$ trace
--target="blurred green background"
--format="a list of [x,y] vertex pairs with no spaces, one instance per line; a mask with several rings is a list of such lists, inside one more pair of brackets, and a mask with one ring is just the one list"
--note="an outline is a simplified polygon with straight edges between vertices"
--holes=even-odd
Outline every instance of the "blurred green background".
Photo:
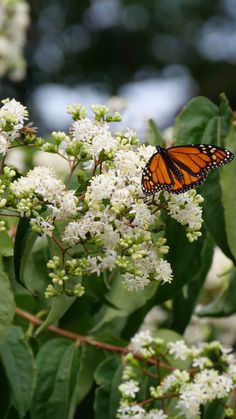
[[[234,0],[68,0],[30,0],[31,20],[25,54],[28,65],[27,75],[24,81],[15,84],[6,77],[1,82],[1,97],[15,97],[30,107],[33,121],[40,128],[42,135],[52,129],[65,129],[68,123],[65,113],[65,109],[68,103],[81,102],[86,105],[90,103],[108,103],[113,107],[124,108],[124,126],[136,127],[142,136],[146,118],[153,117],[162,128],[171,125],[177,112],[192,96],[203,95],[216,102],[220,93],[225,92],[233,108],[236,108],[236,85],[235,81],[236,59],[236,9]],[[122,101],[108,100],[115,96],[121,97]]]

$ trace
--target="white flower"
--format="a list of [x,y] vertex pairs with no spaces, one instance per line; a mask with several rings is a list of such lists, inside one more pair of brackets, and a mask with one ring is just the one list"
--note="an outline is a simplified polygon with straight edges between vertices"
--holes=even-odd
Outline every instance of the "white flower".
[[147,274],[142,276],[138,276],[127,272],[126,273],[122,275],[122,282],[126,290],[131,292],[141,290],[143,290],[146,285],[149,284],[150,281]]
[[98,158],[100,153],[103,151],[107,153],[111,152],[112,151],[114,152],[117,148],[118,144],[117,140],[113,137],[109,131],[105,131],[105,132],[99,134],[95,136],[93,140],[92,145],[88,150],[92,157]]
[[101,272],[103,272],[108,269],[110,271],[115,268],[116,257],[117,255],[115,251],[111,250],[108,252],[103,256],[98,256],[94,257],[88,256],[88,260],[90,263],[90,271],[91,273],[95,273],[99,276]]
[[150,209],[148,208],[146,204],[142,203],[136,203],[132,205],[132,209],[130,212],[130,214],[135,214],[134,221],[133,219],[132,224],[141,228],[145,228],[146,230],[150,224],[154,223],[155,217],[155,215],[151,213]]
[[146,412],[141,406],[137,405],[133,405],[129,406],[130,405],[126,405],[119,407],[119,408],[117,412],[117,418],[120,419],[127,419],[131,418],[136,419],[144,419],[146,416]]
[[71,131],[72,133],[73,138],[79,141],[84,142],[89,142],[99,131],[99,125],[94,121],[88,118],[84,118],[82,119],[77,121],[73,123]]
[[3,136],[5,135],[0,134],[0,155],[1,153],[4,157],[5,156],[7,152],[9,147],[9,143],[5,137]]
[[156,266],[155,279],[163,281],[163,283],[169,283],[171,282],[173,278],[172,271],[170,264],[166,260],[162,259],[160,259],[157,264]]
[[2,113],[7,112],[10,114],[15,116],[17,121],[16,123],[19,127],[23,127],[24,123],[24,121],[28,119],[28,111],[26,107],[24,106],[19,102],[14,99],[10,100],[9,98],[2,100],[3,105],[1,109],[0,110],[0,119]]
[[186,360],[187,357],[189,356],[190,350],[182,339],[178,341],[174,342],[169,342],[168,345],[169,353],[173,355],[175,359]]
[[68,243],[70,246],[74,246],[80,239],[80,226],[78,222],[74,221],[73,221],[69,223],[64,232],[62,239],[63,241]]
[[190,230],[200,230],[203,221],[202,218],[202,208],[198,205],[204,200],[200,195],[196,195],[196,191],[192,190],[192,191],[176,195],[165,192],[165,197],[168,202],[168,211],[172,218],[176,219],[179,223],[183,225],[187,225]]
[[211,362],[208,357],[206,357],[202,356],[204,357],[199,357],[194,359],[193,362],[192,366],[198,368],[202,369],[208,366],[212,366],[208,363],[212,363]]
[[206,369],[195,375],[194,383],[200,387],[202,391],[203,395],[205,401],[210,401],[216,398],[220,398],[227,397],[232,389],[234,385],[232,379],[228,375],[224,374],[219,375],[218,371],[211,369]]
[[150,410],[147,414],[146,413],[145,419],[166,419],[169,417],[165,414],[164,414],[163,410],[155,409]]
[[28,195],[30,196],[33,192],[38,194],[42,196],[44,200],[52,203],[56,201],[58,196],[65,190],[65,186],[60,180],[56,178],[55,173],[50,169],[46,167],[37,166],[33,170],[29,171],[26,177],[22,177],[15,181],[11,185],[11,189],[14,194],[19,198],[24,197]]
[[144,356],[145,357],[149,357],[153,355],[154,355],[154,351],[152,347],[151,346],[154,342],[154,338],[152,334],[151,334],[149,330],[145,330],[147,331],[142,331],[138,333],[132,338],[129,346],[130,350],[136,353],[138,353]]
[[78,200],[75,196],[75,191],[64,191],[56,197],[56,205],[58,206],[48,206],[52,208],[53,215],[59,220],[66,219],[72,217],[76,215],[79,208],[77,208]]
[[110,198],[115,191],[116,189],[116,177],[114,177],[112,173],[105,173],[92,178],[91,183],[87,190],[85,198],[87,202],[91,201],[91,205],[93,202],[99,202],[103,200],[103,199],[107,199]]
[[82,142],[86,151],[93,157],[97,159],[102,151],[106,153],[113,152],[117,149],[118,145],[118,141],[113,137],[109,130],[109,126],[106,122],[99,123],[88,118],[84,118],[75,122],[72,127],[71,131],[73,139],[72,141]]
[[44,234],[49,236],[50,238],[52,235],[52,233],[54,229],[54,226],[50,223],[44,220],[42,217],[38,216],[39,217],[33,218],[31,220],[31,225],[35,225],[41,228],[41,234]]
[[181,385],[189,381],[190,377],[189,373],[186,371],[181,371],[177,369],[173,372],[174,373],[168,375],[162,380],[161,385],[162,388],[164,392],[166,392],[170,390],[173,385]]
[[123,397],[129,397],[134,398],[136,397],[136,393],[138,393],[140,389],[137,381],[133,380],[129,380],[119,385],[119,390],[122,394]]
[[116,152],[114,159],[114,162],[116,166],[116,168],[120,171],[123,176],[130,176],[141,175],[140,159],[137,153],[133,150],[125,150],[121,149]]
[[191,383],[188,383],[182,387],[178,402],[177,402],[176,406],[187,419],[195,419],[199,417],[200,415],[200,406],[203,402],[204,398],[203,397],[202,391],[200,387],[195,385]]

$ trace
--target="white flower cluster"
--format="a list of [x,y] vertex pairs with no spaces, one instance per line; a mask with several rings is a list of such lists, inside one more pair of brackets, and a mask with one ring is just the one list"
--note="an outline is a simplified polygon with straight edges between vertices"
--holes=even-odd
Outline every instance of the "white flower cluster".
[[28,112],[26,108],[21,104],[14,99],[10,100],[6,99],[2,101],[3,105],[0,109],[0,154],[5,156],[9,148],[14,140],[20,136],[20,131],[23,127],[25,122],[28,118]]
[[117,418],[120,419],[127,419],[131,418],[136,419],[167,419],[168,416],[164,413],[162,409],[152,409],[148,412],[146,412],[146,410],[140,406],[136,404],[132,404],[134,405],[124,405],[119,408],[117,412]]
[[[182,417],[189,419],[200,418],[201,409],[214,400],[223,400],[226,407],[226,416],[234,409],[230,405],[232,393],[236,386],[236,359],[229,349],[224,348],[218,341],[202,344],[198,347],[187,346],[183,340],[167,343],[162,339],[156,337],[148,331],[137,333],[131,340],[130,352],[126,357],[125,365],[119,390],[121,394],[120,406],[117,412],[117,418],[138,417],[142,418],[151,417],[167,417],[169,405],[172,413],[174,408]],[[158,410],[156,416],[148,416],[153,412],[152,405],[165,398],[165,413]],[[146,389],[146,400],[142,400],[143,395],[142,389],[142,375],[146,383],[147,376],[151,376],[149,394]],[[174,367],[170,361],[173,356],[175,360],[187,361],[188,369],[179,369]],[[163,369],[163,373],[156,373],[156,387],[152,386],[155,378],[152,365],[156,363]],[[144,357],[141,361],[134,357],[136,353]],[[146,358],[146,369],[143,363]]]
[[191,190],[188,194],[183,193],[183,194],[176,195],[165,192],[165,197],[168,203],[168,208],[169,214],[172,218],[176,220],[181,224],[187,226],[187,236],[190,242],[192,242],[198,238],[201,234],[200,229],[203,221],[202,216],[202,208],[198,205],[203,202],[204,198],[201,195],[197,194],[195,190]]
[[[66,220],[77,215],[78,208],[77,205],[78,201],[74,194],[74,191],[68,191],[62,181],[58,179],[51,168],[37,166],[33,170],[29,171],[26,177],[22,177],[12,183],[10,187],[11,191],[16,199],[16,206],[22,216],[28,215],[28,211],[36,207],[40,210],[45,203],[52,212],[53,218],[57,220]],[[42,225],[42,220],[39,224],[39,220],[37,217],[36,222],[37,225]]]
[[6,74],[14,81],[18,81],[24,78],[26,65],[23,55],[23,49],[26,39],[26,31],[29,24],[29,4],[24,0],[1,0],[0,5],[0,77]]
[[[202,219],[200,205],[202,198],[193,191],[175,197],[168,193],[158,192],[154,199],[145,197],[141,188],[141,180],[142,170],[147,161],[156,149],[152,146],[140,145],[134,131],[111,133],[109,123],[121,120],[119,114],[109,115],[107,107],[99,105],[91,106],[95,117],[87,118],[85,108],[80,105],[70,105],[68,111],[74,120],[68,133],[62,132],[52,132],[52,142],[47,142],[37,139],[42,150],[57,154],[67,161],[70,170],[67,185],[73,180],[73,189],[69,189],[57,176],[52,168],[37,166],[26,175],[12,182],[10,189],[10,202],[22,217],[29,217],[32,228],[37,233],[52,236],[55,223],[62,220],[64,224],[60,239],[66,247],[79,246],[80,252],[77,265],[80,257],[87,259],[80,267],[79,272],[86,274],[95,273],[99,275],[107,270],[120,269],[124,286],[129,291],[140,291],[152,281],[167,283],[173,279],[171,266],[164,257],[168,251],[160,209],[164,208],[171,217],[187,227],[187,235],[191,233],[191,240],[199,238]],[[2,154],[5,155],[13,140],[17,139],[28,115],[26,108],[14,100],[5,100],[0,112],[0,133],[6,144],[2,146]]]

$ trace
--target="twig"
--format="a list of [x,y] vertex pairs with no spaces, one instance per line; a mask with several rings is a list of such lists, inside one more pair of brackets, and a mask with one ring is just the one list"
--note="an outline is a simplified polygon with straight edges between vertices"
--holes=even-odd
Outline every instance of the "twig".
[[[95,340],[92,336],[88,336],[80,335],[76,333],[60,328],[54,325],[47,326],[47,330],[56,334],[67,338],[74,341],[78,341],[83,344],[88,344],[106,350],[119,353],[125,355],[131,352],[128,347],[124,347],[108,344],[107,343]],[[35,316],[17,307],[16,310],[16,315],[17,315],[23,318],[36,325],[40,326],[43,322],[42,320]],[[156,359],[151,358],[147,360],[141,355],[137,353],[133,353],[134,357],[141,360],[146,360],[149,364],[156,365]],[[167,364],[160,363],[159,365],[172,370],[175,368],[165,365]]]
[[20,217],[20,215],[18,214],[14,214],[4,213],[0,213],[0,216],[13,217]]

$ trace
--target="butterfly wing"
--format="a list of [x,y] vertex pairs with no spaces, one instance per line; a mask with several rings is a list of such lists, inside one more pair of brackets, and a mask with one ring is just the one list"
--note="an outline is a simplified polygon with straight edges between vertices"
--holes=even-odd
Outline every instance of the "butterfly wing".
[[218,146],[201,144],[199,145],[178,146],[167,149],[168,154],[180,173],[182,178],[181,182],[178,182],[178,176],[174,176],[174,184],[170,191],[174,193],[180,193],[188,190],[194,188],[205,180],[210,170],[211,170],[229,162],[233,159],[233,155],[230,151]]
[[161,148],[159,148],[157,153],[156,153],[150,158],[143,171],[142,178],[142,189],[146,195],[151,195],[155,194],[159,190],[169,190],[174,184],[174,180],[171,171],[168,166],[161,152]]
[[199,145],[191,145],[171,147],[166,150],[158,146],[158,152],[153,155],[148,162],[143,172],[142,180],[143,190],[148,196],[159,190],[167,190],[173,193],[181,193],[193,188],[200,184],[206,179],[208,172],[212,169],[228,163],[233,159],[233,155],[230,151],[218,146],[201,144]]

